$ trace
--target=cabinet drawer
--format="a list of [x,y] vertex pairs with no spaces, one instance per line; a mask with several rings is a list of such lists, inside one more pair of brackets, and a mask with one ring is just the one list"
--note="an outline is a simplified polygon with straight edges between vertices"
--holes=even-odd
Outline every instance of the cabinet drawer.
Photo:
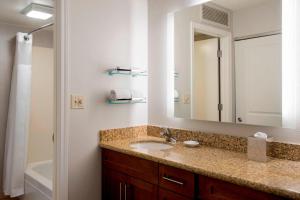
[[195,183],[195,176],[193,173],[183,170],[163,165],[159,165],[159,183],[160,187],[161,187],[187,197],[193,198],[195,193],[194,191]]
[[157,199],[162,200],[191,200],[194,198],[188,198],[180,195],[173,192],[162,189],[159,189],[159,198]]
[[285,199],[283,198],[259,191],[254,190],[250,188],[245,187],[236,185],[234,184],[219,180],[203,176],[199,176],[199,192],[200,194],[199,199],[204,200],[259,200],[281,200]]
[[144,180],[151,183],[156,184],[158,183],[158,163],[135,157],[109,150],[103,149],[102,154],[102,158],[104,167],[109,168],[140,179]]

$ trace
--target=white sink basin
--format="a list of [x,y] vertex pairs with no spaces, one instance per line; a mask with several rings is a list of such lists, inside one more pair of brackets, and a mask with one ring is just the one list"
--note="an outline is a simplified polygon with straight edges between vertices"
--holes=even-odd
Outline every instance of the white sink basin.
[[160,142],[151,141],[147,142],[146,141],[144,142],[139,142],[133,143],[129,146],[135,149],[139,149],[154,150],[165,150],[173,148],[173,146],[172,145]]

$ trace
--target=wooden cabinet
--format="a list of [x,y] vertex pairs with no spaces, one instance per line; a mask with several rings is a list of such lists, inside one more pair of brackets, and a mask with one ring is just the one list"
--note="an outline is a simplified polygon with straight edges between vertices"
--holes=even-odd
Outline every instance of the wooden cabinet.
[[157,199],[157,186],[146,182],[129,176],[126,182],[127,192],[127,198],[124,200],[152,200]]
[[123,173],[128,175],[151,183],[156,184],[158,183],[158,163],[128,155],[113,151],[103,149],[102,154],[103,166]]
[[103,150],[102,156],[103,162],[103,199],[108,200],[150,200],[157,199],[157,195],[158,169],[158,163],[142,159],[112,151],[108,150]]
[[112,170],[108,168],[104,168],[106,169],[103,169],[103,199],[112,200],[150,200],[157,199],[157,186],[135,178],[129,176],[125,174],[119,172],[115,170]]
[[102,173],[103,181],[103,199],[106,200],[192,200],[196,199],[201,200],[278,200],[284,200],[285,198],[280,197],[248,188],[212,178],[195,174],[184,170],[164,165],[151,161],[127,155],[113,151],[104,149],[102,152],[103,169]]
[[203,176],[199,176],[199,194],[198,199],[205,200],[283,200],[284,198],[258,191],[245,187],[236,185],[234,184],[219,180]]
[[178,194],[171,191],[170,191],[160,188],[159,191],[159,198],[157,199],[162,200],[192,200],[195,198],[188,198],[184,196]]
[[126,175],[123,174],[113,170],[107,168],[103,170],[103,199],[117,200],[121,200],[125,199]]
[[195,196],[195,176],[193,173],[183,170],[168,166],[164,165],[160,165],[159,168],[159,186],[166,189],[174,192],[187,197],[192,198]]

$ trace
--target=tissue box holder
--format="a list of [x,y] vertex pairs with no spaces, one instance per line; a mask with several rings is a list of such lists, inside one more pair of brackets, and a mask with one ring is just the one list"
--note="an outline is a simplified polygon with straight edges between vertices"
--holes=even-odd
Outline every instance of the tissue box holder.
[[266,139],[251,137],[253,136],[249,137],[248,136],[247,154],[249,160],[251,160],[261,162],[266,162],[268,161],[267,152],[267,143],[268,143]]

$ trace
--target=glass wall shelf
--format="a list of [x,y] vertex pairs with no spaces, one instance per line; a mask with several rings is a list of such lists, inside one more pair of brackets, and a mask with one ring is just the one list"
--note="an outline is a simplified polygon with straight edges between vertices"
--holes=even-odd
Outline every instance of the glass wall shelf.
[[129,104],[142,103],[146,103],[146,100],[113,100],[107,99],[107,103],[110,104]]
[[181,102],[180,101],[180,99],[178,98],[174,98],[174,102],[177,103]]
[[116,69],[111,69],[107,70],[107,73],[112,76],[115,75],[128,75],[133,77],[140,76],[146,76],[148,75],[146,71],[136,71],[126,70],[118,69],[120,70]]

